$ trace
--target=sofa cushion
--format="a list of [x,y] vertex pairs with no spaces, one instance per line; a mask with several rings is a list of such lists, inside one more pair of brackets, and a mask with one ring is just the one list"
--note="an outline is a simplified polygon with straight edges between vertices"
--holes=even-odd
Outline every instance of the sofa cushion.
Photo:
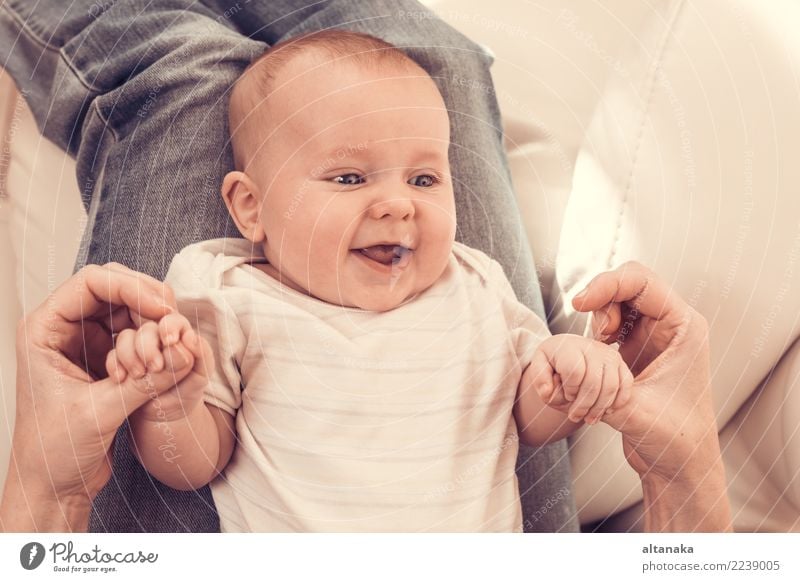
[[492,67],[494,89],[502,114],[506,148],[514,186],[524,225],[532,250],[547,312],[557,311],[558,291],[554,290],[556,258],[563,214],[570,192],[575,159],[610,71],[627,74],[616,55],[624,41],[634,39],[640,24],[651,11],[647,4],[633,0],[609,0],[604,3],[555,0],[524,2],[509,0],[491,3],[478,0],[427,0],[427,4],[446,22],[489,49],[495,58]]
[[[800,149],[800,113],[797,87],[789,81],[800,77],[800,42],[789,23],[796,23],[800,7],[790,0],[771,2],[769,8],[751,1],[711,0],[698,4],[675,1],[660,3],[661,15],[650,19],[623,64],[631,74],[627,79],[612,74],[577,160],[572,190],[566,209],[557,258],[557,279],[560,290],[570,299],[593,275],[634,259],[654,269],[710,322],[713,395],[719,426],[724,428],[800,333],[798,278],[800,274],[800,166],[794,158]],[[621,449],[610,444],[614,435],[593,431],[590,439],[581,432],[573,446],[579,506],[586,503],[583,519],[599,518],[629,504],[636,477],[629,471],[626,486],[619,477],[625,470]],[[558,329],[581,327],[567,301],[552,323]]]

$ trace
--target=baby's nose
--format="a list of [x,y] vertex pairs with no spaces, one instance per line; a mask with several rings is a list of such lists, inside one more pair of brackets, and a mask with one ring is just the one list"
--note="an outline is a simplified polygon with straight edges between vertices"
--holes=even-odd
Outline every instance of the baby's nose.
[[413,202],[410,198],[401,196],[387,196],[387,197],[371,205],[369,209],[369,213],[372,218],[381,219],[391,217],[403,220],[407,220],[414,216],[415,212],[415,207]]

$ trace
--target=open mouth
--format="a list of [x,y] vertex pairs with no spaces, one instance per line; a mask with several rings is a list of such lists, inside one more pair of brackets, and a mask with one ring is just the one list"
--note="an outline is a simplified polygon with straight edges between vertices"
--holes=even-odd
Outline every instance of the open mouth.
[[382,270],[404,268],[409,262],[414,251],[401,245],[373,245],[373,246],[357,249],[353,249],[352,252],[365,259],[372,265]]

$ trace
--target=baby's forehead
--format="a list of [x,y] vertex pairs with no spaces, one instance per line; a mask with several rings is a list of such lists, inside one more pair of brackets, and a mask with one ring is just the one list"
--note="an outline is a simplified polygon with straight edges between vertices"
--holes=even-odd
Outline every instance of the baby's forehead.
[[[446,109],[435,83],[424,70],[408,58],[399,59],[379,58],[368,60],[332,55],[313,46],[296,52],[273,69],[260,71],[239,88],[237,101],[244,110],[230,118],[243,119],[237,131],[235,148],[249,152],[248,157],[267,147],[297,147],[308,140],[316,140],[318,133],[334,134],[340,131],[364,129],[365,119],[380,125],[390,121],[382,111],[398,108],[409,121],[435,115],[444,116],[445,123],[434,123],[440,130],[441,138],[449,141],[449,126]],[[402,119],[396,133],[403,134]]]

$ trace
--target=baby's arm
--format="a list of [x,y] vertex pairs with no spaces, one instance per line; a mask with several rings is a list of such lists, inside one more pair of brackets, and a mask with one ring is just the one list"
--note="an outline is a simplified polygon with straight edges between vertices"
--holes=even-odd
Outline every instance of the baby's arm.
[[519,387],[514,412],[521,441],[532,446],[538,446],[559,440],[573,433],[585,421],[589,424],[594,424],[601,420],[606,410],[619,407],[625,404],[630,396],[633,377],[617,351],[603,343],[576,335],[563,334],[547,338],[538,347],[530,363],[524,371]]
[[130,374],[152,399],[132,414],[129,420],[134,452],[148,472],[165,484],[176,489],[189,490],[204,486],[223,470],[229,460],[235,443],[234,420],[230,414],[203,401],[203,392],[208,380],[208,371],[214,367],[213,355],[206,341],[199,337],[184,316],[172,313],[157,322],[147,322],[137,330],[126,330],[118,335],[114,350],[108,355],[107,368],[110,376],[122,383]]

